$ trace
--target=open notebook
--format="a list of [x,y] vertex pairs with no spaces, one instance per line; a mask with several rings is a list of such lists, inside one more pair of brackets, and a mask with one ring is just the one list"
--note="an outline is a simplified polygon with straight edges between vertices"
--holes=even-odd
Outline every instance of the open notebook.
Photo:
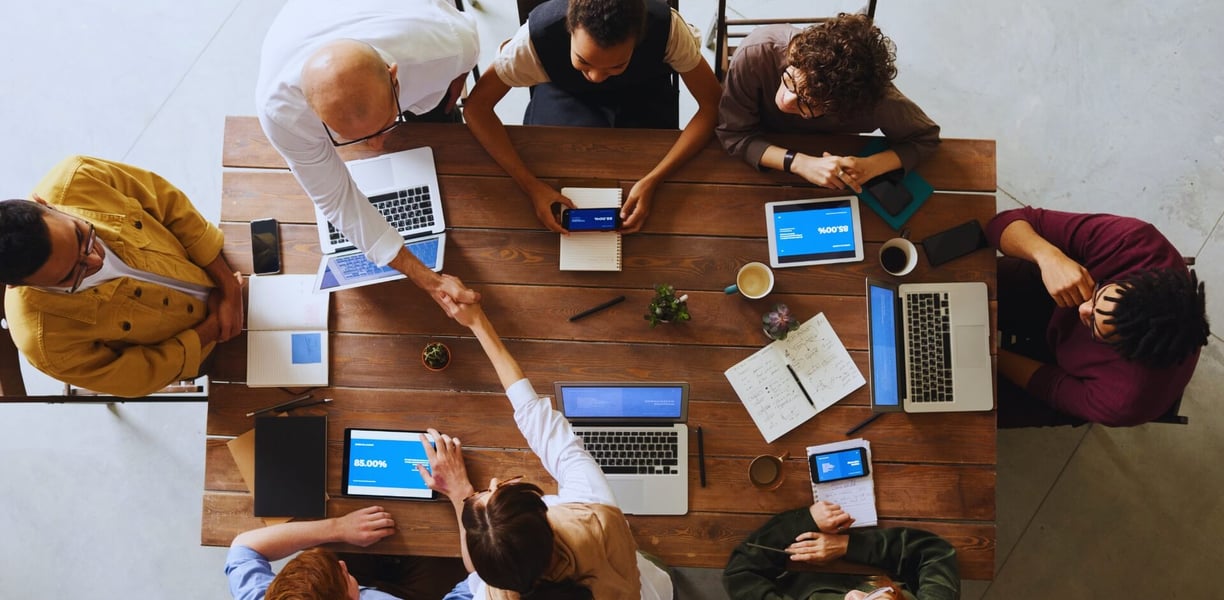
[[[622,263],[621,234],[614,231],[573,233],[560,237],[560,271],[620,271]],[[562,188],[561,193],[572,201],[576,208],[605,208],[620,207],[622,202],[622,190],[618,188]]]
[[314,275],[272,275],[268,276],[252,276],[249,281],[247,386],[252,387],[303,387],[326,386],[328,382],[329,353],[328,346],[328,313],[330,294],[314,292]]

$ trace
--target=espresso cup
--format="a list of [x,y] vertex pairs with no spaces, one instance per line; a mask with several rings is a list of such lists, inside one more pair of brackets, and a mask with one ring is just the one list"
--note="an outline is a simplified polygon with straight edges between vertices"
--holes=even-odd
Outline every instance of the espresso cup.
[[742,266],[737,273],[736,284],[725,288],[724,293],[731,294],[738,292],[748,299],[761,299],[770,293],[774,286],[774,274],[768,266],[759,262],[751,262]]
[[894,276],[903,276],[909,274],[915,269],[918,262],[918,254],[916,246],[906,238],[898,237],[886,241],[882,246],[879,252],[879,260],[882,267],[885,271]]
[[765,454],[758,456],[752,460],[749,466],[749,478],[752,484],[759,489],[768,491],[778,488],[784,480],[784,460],[789,457],[789,452],[779,456]]

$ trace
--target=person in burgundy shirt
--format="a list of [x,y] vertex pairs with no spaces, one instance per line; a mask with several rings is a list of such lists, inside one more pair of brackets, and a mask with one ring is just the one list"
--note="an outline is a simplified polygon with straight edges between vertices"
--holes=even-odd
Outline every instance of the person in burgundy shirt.
[[1136,219],[1104,214],[1077,214],[1029,207],[1001,212],[987,226],[989,242],[1005,255],[998,264],[999,327],[1003,342],[999,354],[999,427],[1100,423],[1111,426],[1131,426],[1145,423],[1164,415],[1182,395],[1208,337],[1204,289],[1174,246],[1150,224]]

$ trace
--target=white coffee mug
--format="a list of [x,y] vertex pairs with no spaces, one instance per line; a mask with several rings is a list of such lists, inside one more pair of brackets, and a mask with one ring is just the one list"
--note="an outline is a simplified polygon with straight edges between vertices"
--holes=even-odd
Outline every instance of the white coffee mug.
[[880,264],[885,271],[894,276],[903,276],[909,274],[915,269],[918,262],[918,254],[916,246],[906,238],[898,237],[886,241],[882,246],[879,252]]
[[738,292],[748,299],[759,299],[764,297],[772,291],[775,282],[774,275],[769,266],[759,262],[751,262],[742,266],[737,273],[736,284],[726,287],[723,292],[730,294]]

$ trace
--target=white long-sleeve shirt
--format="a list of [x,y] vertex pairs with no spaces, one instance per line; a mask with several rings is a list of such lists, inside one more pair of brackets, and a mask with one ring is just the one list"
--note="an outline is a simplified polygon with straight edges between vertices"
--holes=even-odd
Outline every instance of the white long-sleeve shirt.
[[355,39],[372,45],[388,64],[398,64],[399,98],[401,109],[420,115],[439,105],[454,78],[474,68],[479,50],[476,25],[448,0],[289,0],[275,20],[264,41],[256,93],[256,112],[266,136],[290,166],[291,171],[323,215],[372,261],[381,266],[390,262],[404,245],[396,229],[388,223],[355,184],[317,116],[307,104],[301,86],[301,70],[307,59],[324,44],[339,39]]
[[[615,498],[606,477],[596,462],[585,449],[581,440],[574,432],[568,420],[552,407],[549,400],[538,396],[528,380],[524,377],[506,389],[514,411],[515,421],[529,446],[549,473],[558,483],[558,494],[542,496],[545,504],[549,506],[565,503],[592,503],[616,506]],[[641,599],[646,600],[670,600],[672,596],[672,583],[668,574],[638,553],[637,562],[641,583]],[[487,599],[487,586],[473,571],[467,581],[474,600]]]

